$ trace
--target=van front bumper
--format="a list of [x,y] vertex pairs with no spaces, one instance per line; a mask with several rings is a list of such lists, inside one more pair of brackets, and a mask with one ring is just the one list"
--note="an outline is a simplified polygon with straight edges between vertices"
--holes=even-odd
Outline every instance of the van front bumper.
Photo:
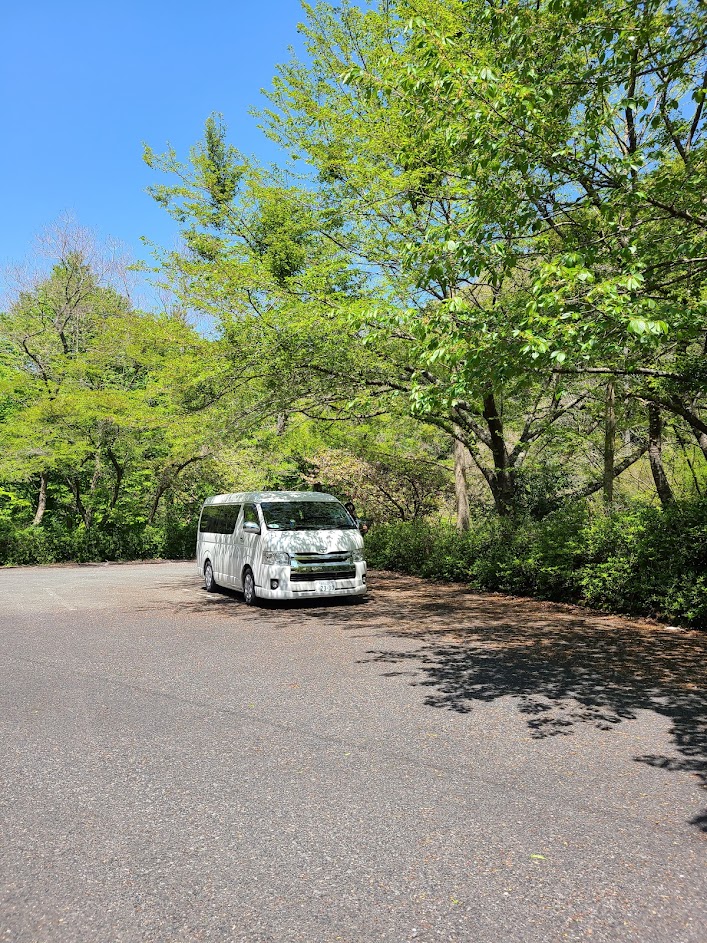
[[[257,585],[256,590],[259,598],[270,599],[320,598],[353,595],[365,595],[368,590],[366,582],[366,562],[357,562],[356,567],[356,575],[346,579],[328,579],[304,580],[290,581],[290,567],[276,565],[263,567],[261,574],[261,585]],[[272,588],[271,583],[276,579],[278,584],[276,588]]]
[[351,587],[339,587],[324,589],[299,588],[295,591],[289,588],[285,589],[279,587],[273,590],[268,587],[257,587],[257,594],[259,598],[275,600],[279,599],[290,600],[308,598],[328,598],[344,596],[358,596],[367,594],[367,586],[364,584]]

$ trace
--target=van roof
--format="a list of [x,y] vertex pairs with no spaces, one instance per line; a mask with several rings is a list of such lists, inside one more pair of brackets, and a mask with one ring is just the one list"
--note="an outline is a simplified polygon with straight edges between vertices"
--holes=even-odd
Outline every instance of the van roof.
[[338,502],[337,498],[329,494],[318,492],[286,491],[261,491],[257,492],[232,493],[218,495],[207,498],[204,503],[206,505],[236,503],[250,503],[296,501]]

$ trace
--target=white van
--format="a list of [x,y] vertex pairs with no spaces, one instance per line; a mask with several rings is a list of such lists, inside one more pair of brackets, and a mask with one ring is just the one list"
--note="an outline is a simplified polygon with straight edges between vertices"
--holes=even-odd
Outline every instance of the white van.
[[214,591],[219,585],[241,590],[248,605],[253,605],[257,599],[284,599],[360,595],[367,593],[363,540],[356,523],[336,498],[324,493],[275,491],[226,494],[208,498],[201,511],[196,551],[198,571],[204,575],[206,591]]

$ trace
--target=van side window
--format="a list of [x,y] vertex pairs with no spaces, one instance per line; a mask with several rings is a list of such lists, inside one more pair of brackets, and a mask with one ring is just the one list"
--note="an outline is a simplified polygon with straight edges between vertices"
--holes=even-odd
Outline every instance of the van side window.
[[222,505],[218,523],[218,533],[233,535],[240,510],[240,505]]
[[220,534],[233,534],[240,510],[240,505],[231,504],[233,505],[213,505],[204,507],[202,514],[200,526],[200,532],[204,532]]
[[210,505],[212,506],[204,506],[201,517],[199,530],[203,533],[215,532],[214,524],[215,524],[219,509],[217,506]]
[[244,507],[244,512],[243,523],[256,523],[260,527],[260,523],[256,508],[254,504],[246,504]]

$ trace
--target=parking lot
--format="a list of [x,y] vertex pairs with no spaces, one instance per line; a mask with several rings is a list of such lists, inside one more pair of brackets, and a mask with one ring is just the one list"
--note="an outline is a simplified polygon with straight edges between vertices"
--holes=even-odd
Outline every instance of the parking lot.
[[703,943],[707,924],[707,636],[540,602],[471,594],[461,587],[373,572],[366,602],[277,604],[250,610],[235,593],[206,594],[191,563],[165,563],[0,570],[0,700],[2,849],[0,853],[0,939],[15,943],[215,940],[242,943],[433,943],[528,943],[569,940]]

